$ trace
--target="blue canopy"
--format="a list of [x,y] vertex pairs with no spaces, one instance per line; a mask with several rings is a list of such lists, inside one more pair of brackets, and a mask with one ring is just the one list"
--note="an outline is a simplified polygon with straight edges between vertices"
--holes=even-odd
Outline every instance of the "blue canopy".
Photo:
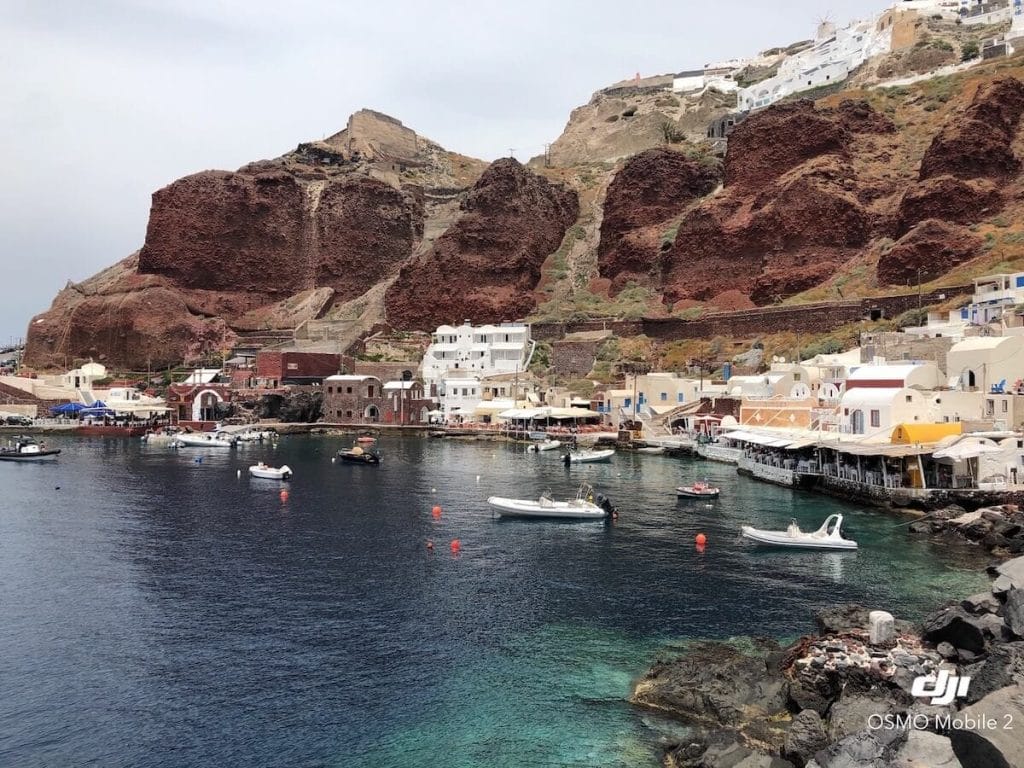
[[89,415],[93,416],[100,415],[100,416],[113,415],[113,411],[107,407],[103,401],[97,399],[91,406],[82,408],[79,413],[82,415]]
[[52,413],[61,414],[75,414],[85,409],[85,406],[79,403],[72,402],[53,407],[50,409]]

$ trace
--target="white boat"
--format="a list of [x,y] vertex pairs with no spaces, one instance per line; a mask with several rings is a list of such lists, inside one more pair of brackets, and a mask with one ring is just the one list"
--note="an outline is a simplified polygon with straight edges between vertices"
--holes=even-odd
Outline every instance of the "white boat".
[[39,443],[30,438],[22,437],[15,440],[11,446],[0,447],[0,461],[32,461],[53,459],[61,453],[61,449],[46,449],[45,444]]
[[251,430],[239,433],[235,436],[239,442],[258,442],[271,441],[277,437],[277,432],[268,430]]
[[172,428],[166,428],[147,432],[141,436],[140,441],[153,445],[167,445],[173,443],[182,433]]
[[190,446],[205,447],[232,448],[235,443],[234,439],[215,435],[210,433],[194,432],[186,432],[178,435],[171,445],[178,447]]
[[585,450],[572,453],[568,453],[563,456],[563,461],[567,466],[573,463],[587,463],[604,462],[609,461],[615,452],[614,449],[605,449],[603,450]]
[[687,498],[717,498],[720,494],[720,489],[711,485],[706,481],[702,482],[698,481],[689,486],[681,486],[676,488],[676,493],[678,497]]
[[549,439],[547,439],[542,442],[531,444],[528,450],[534,452],[540,452],[558,449],[562,445],[561,441]]
[[758,529],[748,526],[742,526],[741,532],[744,537],[761,544],[786,547],[849,550],[858,549],[855,541],[843,538],[841,532],[842,514],[834,514],[829,516],[818,530],[813,532],[803,532],[794,520],[785,531],[770,531]]
[[575,498],[568,501],[554,501],[547,492],[536,500],[516,499],[492,496],[488,498],[488,503],[497,508],[499,515],[506,517],[575,519],[595,520],[616,513],[609,499],[599,494],[595,497],[592,488],[585,484],[580,487]]
[[645,446],[637,449],[637,453],[648,455],[660,455],[664,454],[666,450],[664,446]]
[[269,466],[262,462],[249,467],[249,472],[252,477],[267,479],[284,480],[289,480],[292,476],[292,471],[286,464],[278,468]]

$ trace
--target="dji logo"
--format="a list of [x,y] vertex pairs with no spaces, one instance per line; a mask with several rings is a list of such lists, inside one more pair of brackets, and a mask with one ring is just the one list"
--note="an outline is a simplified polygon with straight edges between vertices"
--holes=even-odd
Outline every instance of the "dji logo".
[[920,676],[915,678],[910,692],[914,697],[925,698],[931,698],[930,705],[941,706],[949,704],[956,698],[966,697],[971,679],[970,677],[959,677],[951,675],[947,670],[940,670],[935,676]]

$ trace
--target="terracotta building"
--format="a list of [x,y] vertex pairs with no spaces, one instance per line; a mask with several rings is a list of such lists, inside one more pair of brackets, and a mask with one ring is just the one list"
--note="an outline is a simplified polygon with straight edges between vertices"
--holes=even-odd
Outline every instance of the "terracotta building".
[[325,378],[339,373],[342,357],[337,354],[291,351],[265,350],[259,352],[256,357],[256,372],[257,386],[274,388],[287,384],[304,384],[321,383]]
[[433,401],[423,397],[423,384],[417,381],[396,381],[385,383],[375,376],[352,374],[330,376],[323,381],[324,421],[339,423],[384,424],[419,424],[428,422],[428,413],[434,407]]

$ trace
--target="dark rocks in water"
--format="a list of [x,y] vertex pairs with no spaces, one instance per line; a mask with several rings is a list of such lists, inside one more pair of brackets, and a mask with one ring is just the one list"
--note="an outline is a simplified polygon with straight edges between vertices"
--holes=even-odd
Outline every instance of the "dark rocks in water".
[[[787,712],[784,680],[778,668],[768,660],[777,656],[779,645],[771,641],[759,641],[752,653],[745,653],[732,646],[720,643],[697,643],[676,660],[657,662],[635,689],[632,700],[635,704],[679,716],[684,719],[742,731],[759,719],[767,722]],[[776,743],[781,748],[782,731],[757,735]]]
[[1011,632],[1018,637],[1024,638],[1024,590],[1015,587],[1011,587],[1005,596],[1005,603],[1004,610],[1005,622]]
[[828,744],[828,738],[820,714],[812,709],[805,709],[794,717],[789,730],[786,735],[783,748],[783,755],[799,768],[805,765],[810,758]]
[[974,704],[997,690],[1013,685],[1024,685],[1024,641],[1016,641],[995,646],[983,662],[973,666],[968,670],[971,677],[971,682],[966,699],[969,704]]
[[968,613],[960,605],[944,607],[926,618],[922,624],[922,639],[933,643],[948,642],[957,648],[981,654],[985,649],[985,639],[983,629],[977,618]]
[[[994,691],[960,712],[958,716],[975,727],[954,728],[950,730],[950,736],[955,754],[965,768],[981,767],[988,768],[1018,768],[1024,765],[1024,741],[1017,730],[1024,721],[1024,687],[1020,683]],[[1007,723],[1014,725],[1017,729],[1006,729]]]
[[960,526],[958,531],[968,539],[974,541],[980,541],[990,534],[994,526],[993,522],[983,517],[979,517],[973,521]]
[[997,565],[992,571],[996,577],[992,587],[993,594],[998,595],[1004,594],[1012,588],[1024,590],[1024,557],[1018,557]]

